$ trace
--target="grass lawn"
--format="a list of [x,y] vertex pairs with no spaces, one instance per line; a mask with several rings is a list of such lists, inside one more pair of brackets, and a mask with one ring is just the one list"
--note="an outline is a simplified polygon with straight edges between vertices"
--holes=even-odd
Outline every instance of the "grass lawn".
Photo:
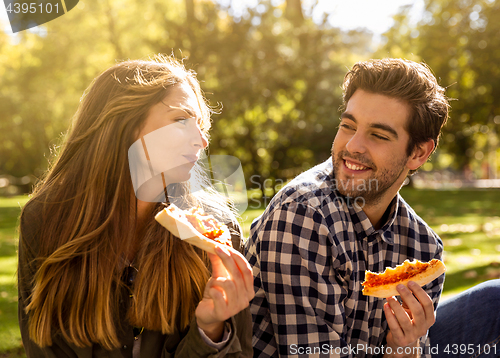
[[0,198],[0,323],[0,357],[24,357],[23,349],[20,349],[21,341],[18,325],[17,314],[17,300],[16,274],[17,266],[17,222],[21,207],[27,202],[27,197],[13,197],[11,198]]
[[445,250],[444,259],[447,269],[443,298],[456,294],[483,281],[495,278],[500,278],[500,204],[500,189],[492,189],[460,190],[446,191],[420,190],[405,188],[401,192],[402,196],[427,223],[439,234],[443,241]]
[[[445,246],[445,262],[448,269],[444,289],[444,299],[483,281],[494,278],[500,278],[500,204],[500,190],[466,190],[446,191],[420,190],[405,188],[400,193],[415,210],[442,238]],[[24,357],[17,321],[17,290],[15,285],[17,264],[16,252],[17,238],[16,228],[20,207],[27,201],[27,197],[0,198],[0,358]],[[248,236],[250,224],[264,209],[248,209],[242,216],[244,233]]]

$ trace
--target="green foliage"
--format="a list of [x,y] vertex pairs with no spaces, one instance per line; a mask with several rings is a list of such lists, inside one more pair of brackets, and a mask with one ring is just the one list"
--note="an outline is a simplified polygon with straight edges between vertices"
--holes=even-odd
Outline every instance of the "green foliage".
[[[396,56],[425,61],[431,67],[439,79],[442,86],[447,87],[447,95],[453,99],[451,117],[443,132],[441,147],[448,153],[453,155],[454,159],[451,165],[454,169],[463,169],[469,166],[479,172],[481,163],[486,164],[488,157],[484,154],[498,152],[498,134],[500,130],[500,106],[496,100],[500,95],[500,2],[495,0],[426,0],[425,12],[422,20],[416,25],[411,24],[409,18],[410,7],[405,7],[395,18],[395,24],[385,35],[387,42],[378,52],[379,56]],[[490,165],[500,167],[500,161],[495,164],[490,157]]]
[[0,357],[3,352],[10,351],[9,357],[15,357],[20,356],[23,352],[18,349],[21,344],[19,328],[17,318],[17,289],[16,285],[17,257],[17,225],[21,207],[26,203],[28,197],[14,197],[10,198],[5,198],[0,200],[0,322],[3,322],[0,326]]
[[[317,24],[297,12],[297,1],[278,4],[269,0],[259,0],[257,6],[238,14],[232,6],[209,1],[178,0],[142,2],[137,0],[107,1],[86,0],[62,17],[41,27],[45,33],[21,32],[13,41],[1,34],[6,41],[2,46],[9,49],[0,55],[0,76],[2,80],[0,105],[0,174],[10,174],[18,177],[34,173],[38,178],[47,167],[51,148],[59,144],[77,107],[82,93],[96,75],[117,61],[132,58],[145,58],[160,52],[183,58],[187,67],[195,70],[210,101],[221,113],[214,116],[210,150],[212,154],[230,154],[239,157],[247,176],[257,175],[262,183],[266,179],[285,179],[329,156],[331,144],[335,133],[340,103],[340,84],[346,69],[364,53],[359,43],[366,43],[371,38],[367,33],[356,31],[343,33],[325,23]],[[287,4],[295,8],[288,12]]]
[[[342,32],[325,22],[317,23],[297,11],[297,1],[258,0],[255,7],[238,12],[232,6],[206,0],[178,0],[141,2],[137,0],[87,0],[65,15],[38,28],[41,32],[24,31],[12,38],[0,32],[0,174],[40,176],[47,167],[51,149],[59,144],[69,124],[84,90],[96,75],[117,61],[132,58],[146,58],[158,52],[174,54],[197,72],[207,95],[220,114],[214,116],[210,153],[236,155],[242,162],[250,186],[250,175],[257,175],[261,183],[266,179],[286,179],[328,156],[335,132],[340,102],[340,83],[345,72],[356,60],[369,58],[371,34],[361,31]],[[500,2],[493,0],[426,0],[425,14],[418,24],[409,21],[410,6],[403,6],[395,18],[395,24],[385,35],[386,41],[375,57],[393,56],[425,61],[430,65],[453,100],[451,118],[443,133],[440,150],[433,158],[434,168],[471,169],[478,173],[486,160],[494,167],[494,153],[499,154],[500,107],[495,99],[500,96],[500,45]],[[439,160],[443,153],[449,155],[445,161]]]

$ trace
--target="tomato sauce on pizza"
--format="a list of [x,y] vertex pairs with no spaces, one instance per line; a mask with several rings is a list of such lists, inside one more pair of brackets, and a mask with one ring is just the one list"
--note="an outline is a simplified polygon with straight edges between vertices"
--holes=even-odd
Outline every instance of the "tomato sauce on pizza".
[[362,284],[363,288],[362,292],[364,295],[378,297],[388,297],[400,294],[396,288],[400,284],[406,285],[410,280],[421,286],[426,285],[444,273],[446,269],[441,260],[434,259],[428,262],[422,262],[418,260],[411,261],[407,260],[403,263],[393,268],[387,268],[383,273],[376,273],[368,271],[365,272],[365,280]]
[[374,273],[367,271],[365,279],[363,286],[367,287],[371,287],[383,285],[403,281],[409,279],[425,271],[430,265],[430,263],[425,263],[418,261],[411,265],[407,260],[404,264],[394,268],[387,269],[382,273]]

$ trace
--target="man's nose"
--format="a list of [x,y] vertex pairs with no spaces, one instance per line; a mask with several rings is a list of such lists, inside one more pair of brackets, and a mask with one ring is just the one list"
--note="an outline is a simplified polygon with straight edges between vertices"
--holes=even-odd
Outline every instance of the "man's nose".
[[346,149],[351,153],[364,153],[366,150],[366,140],[363,135],[359,132],[355,132],[351,137],[347,143],[346,145]]

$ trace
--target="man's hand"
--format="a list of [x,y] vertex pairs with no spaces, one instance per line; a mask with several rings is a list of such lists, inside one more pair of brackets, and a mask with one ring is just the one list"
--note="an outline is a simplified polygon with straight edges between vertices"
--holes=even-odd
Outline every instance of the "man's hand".
[[[390,330],[387,335],[387,345],[392,348],[393,357],[417,357],[417,354],[404,355],[394,354],[399,351],[404,352],[400,347],[417,347],[419,342],[420,337],[424,336],[435,321],[435,315],[433,303],[429,296],[419,285],[414,282],[410,281],[407,288],[403,285],[398,285],[397,289],[400,294],[403,304],[402,306],[394,297],[387,298],[387,302],[384,305],[384,310],[388,325]],[[417,349],[411,351],[416,353]]]

